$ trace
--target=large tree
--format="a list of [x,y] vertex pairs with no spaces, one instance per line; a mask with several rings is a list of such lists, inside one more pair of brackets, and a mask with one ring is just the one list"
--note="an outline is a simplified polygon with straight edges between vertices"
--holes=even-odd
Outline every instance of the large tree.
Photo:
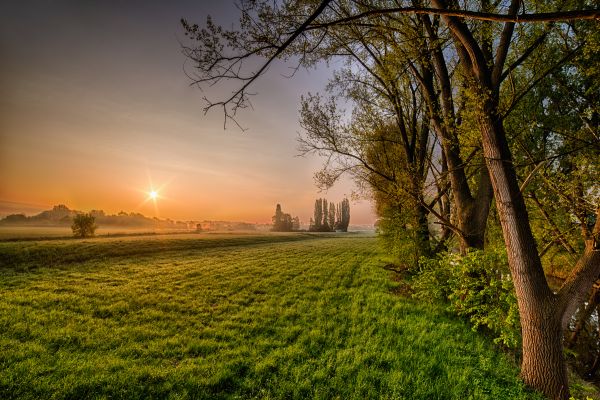
[[[506,61],[515,29],[514,22],[505,22],[496,47],[485,47],[485,41],[478,40],[473,28],[460,18],[445,15],[441,17],[454,36],[454,45],[460,54],[465,73],[471,79],[470,86],[480,105],[476,110],[486,164],[490,173],[497,208],[507,250],[509,263],[518,301],[522,328],[523,357],[521,371],[524,381],[552,398],[568,398],[568,378],[563,353],[563,332],[570,318],[600,272],[600,252],[596,247],[597,238],[589,237],[586,247],[570,277],[556,294],[552,291],[546,280],[529,221],[528,213],[518,180],[508,139],[505,129],[500,97]],[[511,1],[508,13],[517,16],[520,1]],[[448,9],[446,2],[439,0],[432,0],[433,7]],[[595,232],[600,232],[600,221],[595,226]]]
[[[221,101],[209,103],[208,108],[221,106],[227,118],[234,118],[236,110],[248,104],[248,88],[273,59],[299,55],[300,65],[309,65],[322,55],[317,51],[327,38],[330,29],[347,25],[394,31],[396,19],[405,14],[419,15],[425,29],[424,36],[427,40],[414,42],[415,49],[431,53],[435,82],[433,86],[420,80],[423,95],[432,99],[428,102],[432,122],[442,141],[454,197],[468,192],[454,189],[466,182],[466,177],[451,176],[462,159],[449,159],[462,150],[453,148],[463,133],[454,131],[457,116],[450,97],[462,91],[471,105],[470,116],[475,125],[496,203],[521,316],[523,344],[522,376],[525,382],[554,399],[569,398],[568,382],[562,348],[562,334],[568,321],[600,272],[600,207],[596,204],[596,223],[583,231],[586,244],[570,276],[556,294],[550,289],[545,277],[521,187],[514,161],[514,143],[505,128],[505,117],[530,89],[547,79],[546,65],[530,65],[533,79],[516,94],[511,78],[535,54],[542,51],[551,31],[558,29],[561,35],[569,37],[573,33],[564,27],[565,20],[586,20],[584,29],[570,24],[591,39],[597,36],[599,11],[584,2],[526,2],[517,0],[494,2],[487,1],[460,3],[442,0],[433,0],[429,3],[414,2],[366,2],[325,0],[317,3],[310,1],[284,1],[280,6],[264,1],[244,3],[241,29],[231,32],[225,31],[208,21],[205,29],[184,23],[188,33],[201,44],[187,49],[187,54],[198,63],[198,83],[209,83],[230,78],[242,80],[240,88]],[[240,71],[243,63],[252,55],[266,56],[267,62],[249,74]],[[445,79],[444,67],[452,65],[454,54],[459,65],[460,83]],[[450,32],[448,39],[439,37],[437,28],[442,26]],[[591,45],[585,39],[575,52],[583,51]],[[409,67],[417,78],[419,70],[416,60]],[[488,175],[481,173],[480,187],[484,187]],[[583,187],[583,194],[599,185],[595,180],[592,188]],[[512,100],[507,102],[505,93],[512,90]],[[541,29],[532,22],[549,23]],[[566,4],[573,9],[560,9]],[[454,201],[460,211],[459,199]]]

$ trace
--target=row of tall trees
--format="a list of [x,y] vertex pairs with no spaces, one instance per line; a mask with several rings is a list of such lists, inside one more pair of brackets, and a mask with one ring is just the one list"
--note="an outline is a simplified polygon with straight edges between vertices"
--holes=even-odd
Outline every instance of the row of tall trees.
[[324,198],[315,199],[314,214],[310,221],[309,231],[324,232],[338,231],[347,232],[350,219],[350,207],[349,200],[345,198],[336,206],[334,202],[330,203]]
[[277,204],[276,207],[275,214],[272,218],[273,226],[271,230],[275,232],[287,232],[296,231],[300,230],[300,221],[298,217],[293,217],[289,214],[283,212],[280,204]]
[[[196,64],[196,83],[202,85],[238,78],[241,87],[226,98],[208,103],[207,108],[221,107],[227,120],[235,120],[236,111],[249,105],[249,87],[277,58],[292,59],[306,67],[341,58],[346,66],[335,72],[325,95],[309,94],[301,100],[300,121],[304,131],[300,141],[300,151],[325,156],[324,168],[315,175],[322,187],[331,187],[342,174],[350,174],[363,189],[374,197],[382,222],[383,232],[395,246],[408,242],[416,260],[456,246],[460,253],[502,244],[506,249],[521,321],[522,351],[521,375],[525,382],[553,399],[569,398],[567,371],[563,353],[563,337],[570,320],[600,274],[600,34],[597,4],[588,0],[560,1],[392,1],[286,0],[276,3],[260,0],[242,4],[240,27],[229,32],[208,20],[204,28],[182,21],[192,44],[184,50]],[[567,271],[565,282],[557,289],[550,288],[544,271],[554,267],[552,256],[558,254]],[[321,202],[313,222],[329,226],[329,209]],[[258,55],[267,58],[264,64],[245,62]]]

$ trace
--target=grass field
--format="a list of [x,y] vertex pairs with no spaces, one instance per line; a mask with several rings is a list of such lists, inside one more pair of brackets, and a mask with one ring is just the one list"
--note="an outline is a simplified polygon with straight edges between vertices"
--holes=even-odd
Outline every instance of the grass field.
[[378,399],[536,399],[518,382],[516,368],[483,337],[471,331],[469,325],[436,309],[393,294],[395,286],[377,250],[374,238],[358,235],[314,236],[306,235],[214,235],[0,243],[0,399],[166,398],[175,399],[265,398]]

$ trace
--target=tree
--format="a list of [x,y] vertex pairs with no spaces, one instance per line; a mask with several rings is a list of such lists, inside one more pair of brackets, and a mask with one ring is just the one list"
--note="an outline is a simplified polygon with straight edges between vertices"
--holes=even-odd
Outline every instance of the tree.
[[[411,203],[407,209],[415,210],[412,228],[422,236],[420,255],[428,255],[430,251],[430,234],[427,217],[433,204],[425,203],[425,177],[430,170],[428,160],[432,150],[428,145],[430,133],[427,123],[419,124],[420,107],[394,107],[391,101],[377,99],[378,92],[374,93],[367,88],[377,86],[377,81],[366,76],[359,76],[349,71],[337,75],[330,85],[346,93],[340,96],[355,104],[351,120],[347,122],[342,121],[343,110],[338,110],[335,96],[325,101],[319,96],[310,96],[302,99],[301,122],[304,132],[300,139],[300,149],[303,154],[314,153],[324,156],[326,161],[322,170],[314,174],[320,188],[327,189],[333,185],[342,174],[348,174],[377,201],[385,201],[389,203]],[[390,90],[393,94],[403,90],[401,86]],[[397,83],[403,81],[402,76],[389,80]],[[414,88],[403,88],[408,93],[416,94]],[[392,229],[405,229],[399,226]],[[388,117],[395,114],[396,118]]]
[[350,220],[350,209],[349,200],[347,199],[343,199],[341,203],[338,205],[338,209],[341,209],[341,218],[338,222],[338,226],[341,231],[343,232],[347,232]]
[[[347,199],[338,204],[337,209],[334,202],[329,203],[326,198],[320,198],[315,200],[314,213],[314,219],[310,218],[310,223],[309,230],[319,232],[331,232],[337,230],[337,229],[347,231],[349,220],[349,203]],[[321,221],[321,223],[314,222],[316,221]]]
[[332,201],[329,206],[328,217],[328,224],[331,230],[334,231],[336,230],[336,219],[335,221],[336,214],[335,205]]
[[[389,198],[390,204],[409,202],[414,222],[410,224],[415,231],[421,255],[430,255],[428,215],[433,213],[443,227],[436,248],[441,248],[452,231],[458,235],[463,252],[472,247],[483,248],[485,228],[492,198],[491,185],[487,171],[479,155],[481,146],[477,143],[468,143],[470,154],[462,154],[459,133],[466,126],[461,110],[469,107],[461,91],[450,90],[457,76],[445,60],[441,45],[450,39],[439,35],[443,28],[425,16],[414,17],[400,16],[383,21],[389,29],[372,29],[374,23],[357,25],[329,26],[321,41],[319,56],[326,58],[343,56],[354,63],[337,75],[328,88],[338,88],[343,98],[355,103],[355,113],[349,126],[340,123],[341,116],[335,114],[335,107],[329,103],[321,104],[318,97],[312,95],[302,101],[301,122],[306,134],[301,140],[302,153],[313,152],[326,156],[325,171],[317,176],[330,186],[341,174],[350,172],[354,177],[368,182],[372,190],[383,191],[384,196],[375,196],[381,200]],[[442,161],[439,169],[430,168],[435,142],[429,147],[431,129],[435,132],[441,145]],[[434,174],[439,194],[426,202],[428,173]],[[392,154],[396,163],[377,161],[377,155],[383,152],[388,158],[391,153],[400,152],[404,157]],[[386,134],[370,135],[366,132],[359,132],[353,127],[362,126],[370,119],[369,130]],[[337,4],[339,14],[350,15],[353,11],[352,7]],[[454,220],[450,219],[448,207],[451,198],[455,207]],[[399,191],[404,192],[402,200],[394,198]],[[449,188],[454,193],[450,198],[446,194]],[[357,169],[367,169],[367,173],[357,173]],[[439,213],[432,210],[437,204],[440,208]],[[385,130],[376,125],[386,125]]]
[[283,228],[283,222],[284,224],[283,217],[283,213],[280,204],[277,204],[275,214],[272,218],[273,224],[272,230],[275,231],[281,231]]
[[322,227],[323,216],[322,203],[321,199],[320,198],[315,200],[313,225],[312,225],[310,230],[317,231],[321,231]]
[[74,236],[83,238],[93,236],[97,227],[95,223],[95,217],[90,214],[82,213],[76,215],[73,219],[72,226],[71,226]]
[[318,232],[329,231],[329,227],[323,224],[327,222],[328,215],[323,208],[325,199],[319,198],[315,200],[315,202],[313,214],[313,218],[311,219],[311,223],[308,230]]
[[327,200],[323,198],[322,200],[321,198],[322,206],[322,210],[323,220],[321,226],[322,226],[322,230],[327,232],[332,230],[332,228],[329,224],[328,221],[329,215],[328,208],[328,204]]
[[[556,295],[548,286],[534,239],[525,202],[518,182],[512,154],[504,127],[500,97],[504,67],[514,29],[514,22],[505,23],[495,56],[491,63],[486,49],[477,39],[472,29],[462,20],[455,17],[443,16],[442,18],[454,36],[455,46],[460,48],[460,56],[466,73],[471,80],[471,87],[480,102],[477,115],[487,167],[490,173],[498,212],[508,253],[508,259],[517,297],[522,324],[523,356],[521,371],[524,381],[552,398],[559,399],[568,398],[568,380],[563,354],[563,332],[571,316],[600,272],[600,251],[594,250],[595,236],[600,233],[600,222],[595,225],[593,233],[587,240],[586,248],[569,278]],[[512,1],[509,13],[517,16],[520,1]],[[439,0],[432,0],[436,8],[447,9],[446,2]]]
[[292,218],[290,214],[283,212],[280,204],[277,204],[275,214],[272,218],[273,224],[272,231],[277,232],[288,232],[300,229],[299,228],[299,221],[298,217]]
[[[389,8],[385,2],[343,2],[324,0],[315,8],[314,1],[285,2],[280,6],[271,7],[269,2],[251,2],[242,11],[244,17],[239,32],[224,32],[207,21],[207,30],[183,22],[188,33],[200,41],[201,45],[187,54],[198,63],[198,83],[210,83],[224,79],[239,78],[242,86],[225,100],[209,103],[208,108],[222,106],[227,120],[234,118],[236,110],[248,104],[248,86],[265,71],[272,60],[298,54],[301,65],[309,65],[324,57],[319,50],[333,28],[351,26],[364,33],[383,31],[398,32],[395,23],[400,17],[409,14],[423,25],[423,36],[428,40],[411,42],[414,49],[423,56],[431,54],[431,69],[420,69],[416,59],[407,63],[419,85],[443,151],[455,206],[454,215],[459,225],[466,224],[468,229],[460,229],[462,238],[471,236],[469,224],[476,222],[474,242],[477,247],[482,240],[487,212],[471,200],[481,197],[490,199],[488,187],[492,187],[507,252],[522,323],[523,350],[522,375],[525,382],[554,399],[569,398],[568,382],[562,348],[562,334],[568,321],[600,272],[600,204],[595,204],[596,223],[583,230],[585,247],[570,276],[557,293],[552,292],[546,281],[514,160],[517,147],[505,129],[505,119],[524,96],[549,75],[544,65],[527,65],[526,61],[543,50],[551,32],[558,31],[557,38],[568,38],[583,25],[587,28],[586,37],[593,39],[599,30],[595,20],[600,14],[598,9],[586,9],[586,1],[577,2],[578,10],[560,11],[563,2],[525,2],[514,0],[492,4],[488,1],[460,3],[454,1],[432,0],[429,8],[418,2],[394,2]],[[485,168],[479,168],[479,188],[476,195],[467,193],[470,176],[459,171],[465,155],[460,143],[467,133],[457,128],[456,121],[468,117],[482,151]],[[252,73],[240,73],[241,65],[248,57],[259,54],[268,60]],[[530,79],[517,93],[510,81],[518,71],[530,67]],[[464,93],[460,100],[468,102],[470,115],[456,113],[452,97],[456,93]],[[579,48],[565,47],[564,60],[590,46],[586,40]],[[446,79],[449,65],[459,65],[454,74],[456,80]],[[387,39],[370,49],[386,51]],[[437,33],[441,27],[451,34],[442,39]],[[542,28],[522,22],[548,22]],[[597,188],[597,180],[591,188],[582,187],[581,193]],[[238,51],[237,55],[225,54],[224,49]],[[423,75],[433,70],[433,81]],[[534,12],[519,13],[520,8]],[[588,21],[565,22],[579,19]]]

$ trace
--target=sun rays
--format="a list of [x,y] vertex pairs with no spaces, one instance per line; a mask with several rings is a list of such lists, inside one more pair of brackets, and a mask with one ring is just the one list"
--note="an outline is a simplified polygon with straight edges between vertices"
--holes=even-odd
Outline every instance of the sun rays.
[[142,193],[144,197],[143,201],[138,205],[138,208],[143,207],[150,202],[152,203],[154,210],[154,216],[158,218],[160,215],[158,203],[162,200],[168,200],[168,197],[165,196],[166,190],[168,186],[172,179],[170,179],[160,185],[156,185],[153,180],[149,172],[148,173],[148,183],[145,189],[138,189],[138,192]]

